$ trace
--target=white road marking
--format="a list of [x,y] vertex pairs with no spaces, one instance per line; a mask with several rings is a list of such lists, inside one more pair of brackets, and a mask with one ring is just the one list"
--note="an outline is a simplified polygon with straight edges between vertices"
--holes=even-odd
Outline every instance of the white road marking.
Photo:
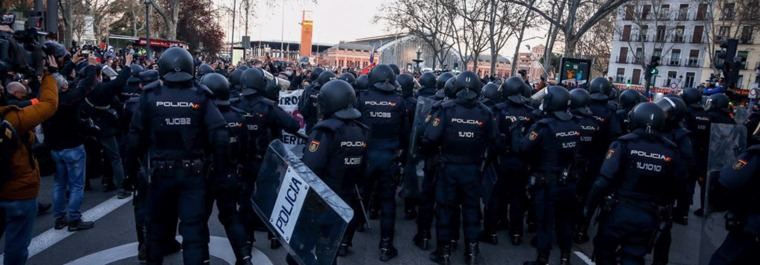
[[[28,248],[30,258],[52,246],[64,239],[72,235],[77,232],[70,232],[66,229],[56,230],[52,228],[44,232],[33,238]],[[86,221],[96,221],[101,218],[132,200],[131,197],[128,199],[117,199],[115,196],[109,199],[86,211],[82,215],[82,219]],[[4,255],[0,255],[0,263],[3,263]]]
[[[94,253],[77,259],[65,264],[72,265],[109,264],[124,259],[137,256],[137,242],[133,242]],[[219,258],[230,264],[235,264],[236,259],[228,240],[222,237],[210,236],[209,251],[211,256]],[[259,265],[271,265],[273,264],[269,258],[263,253],[257,249],[254,248],[252,254],[252,263]],[[181,236],[176,238],[181,241]]]
[[587,256],[583,253],[579,251],[574,251],[574,254],[586,264],[589,265],[595,265],[595,262],[594,262]]

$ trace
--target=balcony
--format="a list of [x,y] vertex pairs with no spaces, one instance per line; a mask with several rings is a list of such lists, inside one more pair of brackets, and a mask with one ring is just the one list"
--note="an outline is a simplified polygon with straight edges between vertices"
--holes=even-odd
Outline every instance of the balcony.
[[672,59],[668,61],[667,60],[666,65],[671,66],[680,66],[681,64],[681,60],[680,62],[679,58],[670,58]]
[[671,41],[674,43],[684,43],[684,42],[685,39],[683,35],[673,35],[675,36],[671,36]]
[[701,67],[701,62],[703,61],[698,58],[692,57],[689,58],[684,60],[684,62],[683,66],[690,67]]
[[739,44],[753,44],[754,42],[752,37],[741,37],[739,40]]
[[685,21],[689,20],[689,15],[688,11],[684,10],[680,10],[675,13],[675,20],[680,21]]

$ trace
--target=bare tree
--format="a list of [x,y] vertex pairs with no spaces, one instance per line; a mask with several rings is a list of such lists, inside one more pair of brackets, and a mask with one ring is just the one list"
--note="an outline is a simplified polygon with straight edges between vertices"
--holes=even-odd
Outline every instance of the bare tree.
[[757,19],[757,14],[760,14],[760,3],[756,0],[713,0],[712,7],[708,8],[704,18],[708,23],[710,30],[706,31],[708,41],[709,65],[716,74],[720,72],[714,65],[716,52],[719,49],[722,42],[728,39],[738,39],[741,45],[751,43],[754,37],[753,35],[760,30],[760,19]]
[[491,66],[490,71],[492,74],[496,73],[496,66],[498,62],[499,51],[504,47],[510,38],[514,36],[520,20],[519,18],[520,13],[518,8],[515,8],[507,3],[500,0],[489,0],[487,8],[488,11],[487,24],[489,34],[489,44],[491,59]]
[[374,17],[375,22],[383,21],[387,23],[388,27],[394,30],[405,31],[414,36],[420,39],[429,46],[433,53],[434,58],[432,67],[435,69],[438,65],[444,65],[451,52],[453,46],[447,37],[443,32],[449,32],[453,30],[453,24],[449,22],[446,16],[448,13],[441,1],[448,1],[446,0],[420,1],[418,0],[396,0],[382,6],[380,14]]
[[463,69],[467,69],[470,61],[473,62],[473,71],[477,71],[478,62],[480,56],[487,48],[489,41],[488,31],[484,30],[487,17],[486,7],[487,7],[486,1],[470,0],[444,0],[443,3],[447,11],[447,17],[454,30],[447,32],[441,32],[453,40],[457,48],[456,50],[463,64]]
[[[517,63],[519,55],[520,47],[524,39],[526,29],[534,27],[532,23],[534,19],[532,10],[527,7],[523,9],[525,10],[521,10],[518,16],[519,18],[519,31],[516,33],[517,37],[517,41],[512,62],[511,69],[511,75],[514,76],[517,70]],[[535,0],[529,0],[532,6],[535,2]]]
[[[581,37],[596,24],[624,3],[630,0],[545,0],[547,4],[540,8],[534,4],[532,0],[503,0],[505,1],[518,4],[529,8],[548,22],[554,25],[564,36],[564,44],[565,56],[573,56],[576,51],[576,46]],[[560,10],[559,14],[562,14],[562,9],[567,8],[567,15],[564,19],[560,16],[559,18],[551,12],[554,6],[558,6]],[[578,13],[586,9],[594,11],[584,20],[578,17]]]
[[163,32],[162,36],[170,40],[176,40],[177,34],[177,23],[179,19],[179,13],[181,6],[181,0],[163,0],[164,4],[159,4],[156,0],[152,0],[151,4],[162,19],[164,23]]

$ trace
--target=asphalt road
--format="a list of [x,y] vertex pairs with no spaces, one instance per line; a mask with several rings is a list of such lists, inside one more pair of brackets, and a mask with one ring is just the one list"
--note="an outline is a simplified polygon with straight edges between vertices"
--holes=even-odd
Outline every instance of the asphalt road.
[[[133,210],[131,199],[117,200],[113,192],[100,192],[99,180],[93,180],[94,190],[86,192],[83,208],[86,220],[96,220],[95,228],[90,230],[70,233],[65,230],[52,230],[53,218],[49,213],[36,218],[28,265],[79,264],[137,264],[136,251],[136,236],[134,230]],[[692,215],[688,226],[675,225],[673,232],[673,244],[670,258],[671,264],[686,265],[699,265],[699,256],[707,254],[700,250],[702,225],[702,219]],[[521,264],[525,261],[535,258],[535,251],[526,243],[516,247],[509,244],[507,234],[503,232],[500,234],[501,244],[496,245],[481,244],[482,264]],[[420,250],[410,242],[416,231],[414,221],[400,220],[403,215],[399,211],[395,243],[400,252],[398,257],[385,264],[434,264],[428,260],[429,252]],[[384,264],[378,260],[377,246],[379,241],[378,222],[372,221],[373,230],[356,234],[353,247],[348,257],[338,259],[338,264]],[[224,231],[214,214],[209,224],[212,236],[210,250],[213,257],[212,264],[234,264],[234,258],[225,237]],[[284,264],[285,249],[281,248],[276,250],[269,249],[269,241],[257,241],[255,245],[254,256],[254,264],[260,265],[275,264]],[[52,177],[43,177],[40,201],[50,202],[52,195]],[[590,255],[592,248],[590,244],[575,246],[577,253],[574,257],[573,264],[586,264],[582,257]],[[165,264],[181,264],[181,253],[167,257]],[[461,241],[460,248],[454,255],[454,264],[463,264]],[[718,235],[723,232],[717,227],[712,233],[717,234],[712,241],[719,243],[722,238]],[[558,251],[554,251],[551,264],[558,263]],[[266,238],[266,233],[257,233],[257,238],[262,239]],[[527,234],[525,239],[530,239],[533,235]]]

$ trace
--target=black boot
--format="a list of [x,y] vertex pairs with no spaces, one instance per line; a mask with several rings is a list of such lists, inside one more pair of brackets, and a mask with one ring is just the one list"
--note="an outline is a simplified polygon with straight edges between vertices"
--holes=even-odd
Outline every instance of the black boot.
[[523,264],[525,265],[549,265],[549,262],[548,262],[550,254],[548,252],[546,253],[539,253],[535,261],[528,261]]
[[428,250],[429,248],[429,244],[431,237],[431,235],[429,231],[421,231],[415,235],[413,239],[414,244],[418,247],[423,250]]
[[397,249],[393,246],[393,243],[391,238],[383,238],[381,240],[379,248],[380,248],[380,258],[379,256],[380,261],[386,262],[395,257],[399,254],[398,253]]
[[465,247],[465,264],[470,265],[478,265],[479,263],[479,247],[478,242],[468,242]]
[[451,249],[450,242],[440,241],[437,243],[437,247],[435,251],[430,254],[430,260],[438,264],[443,265],[447,265],[451,264],[450,258],[451,254]]
[[496,233],[491,233],[483,231],[480,235],[479,240],[482,242],[494,245],[498,245],[498,237]]
[[280,242],[277,238],[270,238],[270,248],[273,249],[278,249],[282,246]]
[[347,242],[342,242],[339,246],[337,253],[337,256],[342,257],[348,256],[349,248],[351,245],[351,243]]
[[146,244],[142,243],[139,243],[138,246],[138,262],[141,264],[145,264],[147,259],[147,249]]
[[561,253],[559,265],[570,265],[571,252],[563,250]]
[[237,258],[235,265],[252,265],[252,260],[251,262],[252,256],[252,246],[246,242],[241,247],[237,252],[236,255],[236,260]]
[[516,246],[521,245],[522,241],[522,235],[518,234],[513,234],[511,238],[511,241],[512,245]]

